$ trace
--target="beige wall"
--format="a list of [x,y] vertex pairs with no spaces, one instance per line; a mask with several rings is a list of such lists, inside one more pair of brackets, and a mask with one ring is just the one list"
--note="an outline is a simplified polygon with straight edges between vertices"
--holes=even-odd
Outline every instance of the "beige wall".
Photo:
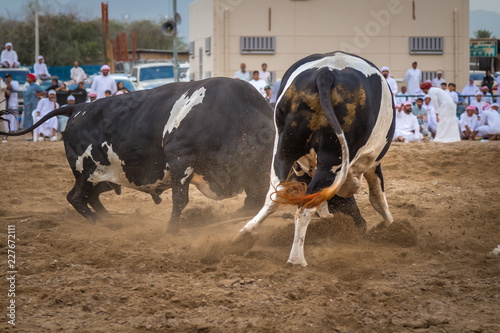
[[[270,71],[276,71],[277,77],[281,77],[289,66],[299,59],[313,53],[323,53],[338,50],[350,51],[371,61],[379,67],[390,66],[393,78],[403,79],[412,62],[416,60],[421,71],[430,71],[443,70],[445,79],[449,82],[456,81],[459,90],[467,82],[469,67],[469,0],[416,0],[414,14],[411,0],[353,0],[349,1],[335,0],[198,0],[190,4],[190,40],[196,43],[195,57],[190,59],[191,73],[195,73],[195,79],[199,79],[198,47],[204,47],[204,37],[212,36],[212,56],[204,58],[204,68],[210,68],[213,76],[232,76],[239,68],[240,62],[245,62],[249,70],[260,69],[261,63],[266,62]],[[272,55],[240,55],[240,36],[276,36],[276,53]],[[426,37],[435,36],[444,37],[444,55],[409,55],[409,36],[418,37]],[[454,12],[457,8],[457,29],[455,38]],[[269,8],[271,8],[271,25],[269,28]],[[457,42],[455,56],[455,39]]]

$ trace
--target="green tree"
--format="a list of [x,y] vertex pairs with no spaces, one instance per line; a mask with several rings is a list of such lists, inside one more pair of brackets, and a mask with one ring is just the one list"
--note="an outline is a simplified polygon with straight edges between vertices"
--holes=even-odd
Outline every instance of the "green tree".
[[484,29],[479,29],[481,30],[474,31],[473,33],[476,39],[477,38],[495,38],[492,36],[492,32]]

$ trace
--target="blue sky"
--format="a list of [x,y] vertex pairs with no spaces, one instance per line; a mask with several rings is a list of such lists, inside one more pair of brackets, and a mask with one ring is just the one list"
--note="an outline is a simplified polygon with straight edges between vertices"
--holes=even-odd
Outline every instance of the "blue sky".
[[[129,21],[134,20],[148,19],[156,21],[164,21],[165,15],[172,15],[173,0],[144,0],[140,1],[132,0],[108,0],[109,12],[110,19],[124,20],[127,14]],[[70,11],[77,11],[82,18],[93,18],[100,17],[101,13],[101,2],[104,0],[39,0],[40,7],[47,8],[52,12],[58,13]],[[492,31],[496,38],[500,38],[500,22],[495,18],[500,18],[500,0],[470,0],[470,11],[487,11],[494,22],[484,22],[484,15],[471,15],[471,32],[482,28]],[[34,0],[0,0],[0,16],[5,17],[15,17],[21,15],[29,2],[34,2]],[[182,23],[179,27],[179,36],[184,37],[185,41],[188,41],[189,31],[189,3],[195,0],[177,0],[177,12],[182,16]]]

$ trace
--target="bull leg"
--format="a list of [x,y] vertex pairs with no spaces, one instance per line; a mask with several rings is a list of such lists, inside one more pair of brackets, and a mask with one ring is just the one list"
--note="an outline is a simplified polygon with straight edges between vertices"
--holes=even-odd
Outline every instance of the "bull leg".
[[317,209],[316,213],[318,214],[320,218],[324,218],[331,217],[332,214],[330,213],[327,202],[323,202]]
[[[172,196],[173,204],[171,216],[167,229],[167,233],[174,234],[178,234],[180,230],[180,217],[183,210],[187,205],[189,201],[189,185],[192,179],[192,175],[186,175],[188,168],[182,170],[181,174],[174,166],[171,168],[172,176]],[[183,175],[183,177],[178,177],[179,174]]]
[[305,237],[308,225],[316,209],[312,209],[298,208],[295,217],[295,230],[294,239],[291,251],[289,256],[288,263],[293,264],[299,264],[304,267],[307,266],[307,263],[304,256],[304,245]]
[[106,209],[101,202],[99,198],[99,195],[104,192],[109,191],[113,189],[108,183],[103,182],[96,185],[98,186],[93,187],[92,192],[88,198],[88,202],[93,209],[94,209],[97,214],[102,215],[109,216],[111,215]]
[[89,208],[88,203],[89,197],[92,191],[93,185],[89,182],[85,181],[81,178],[77,178],[74,186],[67,196],[68,201],[74,208],[80,214],[87,219],[93,222],[99,221],[99,216],[95,213]]
[[354,196],[349,197],[345,198],[335,195],[332,199],[328,200],[328,208],[331,213],[341,212],[347,215],[352,216],[356,226],[361,234],[365,233],[367,228],[365,219],[362,216],[360,212],[355,199]]
[[370,202],[373,207],[383,218],[386,226],[390,225],[394,221],[388,207],[387,201],[385,196],[384,189],[383,177],[380,164],[375,167],[367,171],[364,175],[367,181],[369,188],[369,194]]

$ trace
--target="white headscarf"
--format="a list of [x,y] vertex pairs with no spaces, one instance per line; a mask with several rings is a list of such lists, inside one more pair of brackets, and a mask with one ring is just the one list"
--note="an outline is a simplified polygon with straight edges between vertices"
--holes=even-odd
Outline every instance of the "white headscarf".
[[5,49],[6,48],[9,46],[13,47],[13,44],[11,42],[7,42],[5,45]]
[[476,92],[480,90],[474,85],[474,82],[469,82],[471,81],[470,79],[468,83],[463,89],[461,95],[471,95],[475,96]]

